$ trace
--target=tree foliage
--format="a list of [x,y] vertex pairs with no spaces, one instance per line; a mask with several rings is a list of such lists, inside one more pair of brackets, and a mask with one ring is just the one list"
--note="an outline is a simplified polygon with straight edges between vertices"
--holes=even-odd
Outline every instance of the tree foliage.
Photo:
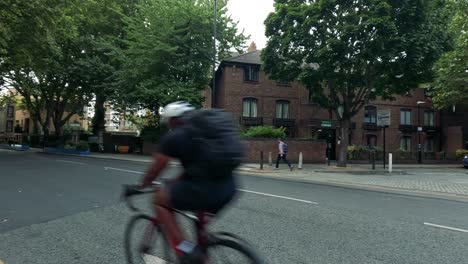
[[340,136],[341,140],[340,165],[345,165],[349,123],[352,117],[369,101],[379,96],[389,99],[395,95],[404,93],[417,86],[419,82],[431,79],[431,65],[443,50],[446,36],[437,21],[443,19],[440,5],[441,1],[403,0],[370,0],[358,1],[336,0],[276,0],[274,13],[270,14],[266,21],[266,35],[270,38],[262,55],[265,71],[274,79],[282,79],[297,80],[309,89],[313,100],[328,109],[333,110],[340,122]]
[[[83,66],[83,59],[86,53],[86,44],[80,37],[80,23],[84,16],[82,5],[83,1],[71,1],[37,0],[30,2],[36,4],[31,10],[21,10],[20,13],[25,15],[18,17],[10,30],[11,35],[7,42],[5,54],[1,56],[0,69],[2,79],[20,95],[33,120],[41,125],[45,135],[47,135],[50,121],[54,124],[56,133],[60,133],[62,127],[73,114],[80,113],[87,102],[90,92],[87,88],[86,82],[87,68]],[[27,8],[27,5],[19,5],[23,8]],[[40,35],[36,35],[39,31]]]
[[448,30],[453,38],[453,46],[451,50],[443,54],[434,66],[435,75],[435,79],[433,83],[433,101],[437,107],[441,108],[446,107],[460,103],[466,103],[468,100],[468,24],[467,20],[468,14],[468,2],[464,0],[451,0],[448,9],[453,13]]
[[[201,90],[206,88],[209,82],[214,53],[213,42],[213,1],[209,0],[198,1],[188,0],[153,0],[140,2],[137,6],[137,11],[134,16],[128,17],[125,32],[124,46],[120,51],[121,69],[118,73],[120,102],[153,110],[155,112],[163,105],[175,100],[187,100],[195,104],[200,104],[202,99]],[[237,34],[236,24],[226,14],[226,1],[218,1],[217,36],[218,57],[226,57],[231,47],[241,49],[245,41],[245,36]]]

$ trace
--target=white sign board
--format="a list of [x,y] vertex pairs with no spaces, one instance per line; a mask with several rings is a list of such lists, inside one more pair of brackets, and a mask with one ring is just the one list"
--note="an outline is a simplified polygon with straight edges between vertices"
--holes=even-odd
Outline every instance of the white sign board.
[[391,111],[388,109],[384,110],[378,110],[377,113],[377,126],[383,127],[390,126],[391,116]]

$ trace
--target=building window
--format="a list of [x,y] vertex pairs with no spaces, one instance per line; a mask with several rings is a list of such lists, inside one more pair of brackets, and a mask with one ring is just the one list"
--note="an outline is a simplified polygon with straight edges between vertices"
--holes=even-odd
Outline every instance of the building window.
[[434,139],[432,138],[428,138],[427,137],[425,146],[426,148],[426,152],[433,152],[434,150]]
[[7,109],[7,118],[13,118],[14,114],[14,106],[8,106]]
[[259,67],[257,66],[246,66],[244,69],[244,81],[248,81],[257,82],[259,81]]
[[424,114],[424,126],[434,126],[434,112],[432,111],[425,111]]
[[12,120],[8,120],[6,123],[6,132],[13,132],[13,122]]
[[401,109],[400,112],[400,124],[403,125],[411,125],[411,110],[409,109]]
[[289,101],[281,100],[280,100],[276,102],[276,118],[284,119],[288,119],[289,117],[289,105],[290,105]]
[[400,140],[400,149],[406,151],[411,151],[411,137],[402,137]]
[[243,100],[243,117],[257,117],[257,108],[258,100],[254,98],[246,98],[244,99]]
[[365,110],[364,122],[368,124],[376,124],[377,122],[377,108],[374,106],[367,106],[366,105]]

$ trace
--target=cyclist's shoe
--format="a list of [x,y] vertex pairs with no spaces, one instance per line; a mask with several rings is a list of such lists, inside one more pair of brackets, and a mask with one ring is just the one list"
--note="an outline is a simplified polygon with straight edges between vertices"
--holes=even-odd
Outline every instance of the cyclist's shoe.
[[182,252],[182,256],[179,257],[179,264],[203,264],[204,255],[201,249],[197,246],[189,242],[185,241],[178,246],[178,249]]
[[204,262],[204,255],[200,248],[198,247],[196,247],[191,253],[187,254],[184,253],[180,258],[179,256],[179,264],[203,264]]

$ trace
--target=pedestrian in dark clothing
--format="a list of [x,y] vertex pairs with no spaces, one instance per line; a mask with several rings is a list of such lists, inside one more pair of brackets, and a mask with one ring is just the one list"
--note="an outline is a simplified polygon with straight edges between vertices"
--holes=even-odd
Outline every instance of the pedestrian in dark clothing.
[[275,169],[278,169],[279,165],[279,163],[281,159],[287,164],[291,171],[293,170],[293,166],[291,164],[287,159],[288,145],[285,143],[280,139],[278,139],[278,154],[277,158],[276,165]]

